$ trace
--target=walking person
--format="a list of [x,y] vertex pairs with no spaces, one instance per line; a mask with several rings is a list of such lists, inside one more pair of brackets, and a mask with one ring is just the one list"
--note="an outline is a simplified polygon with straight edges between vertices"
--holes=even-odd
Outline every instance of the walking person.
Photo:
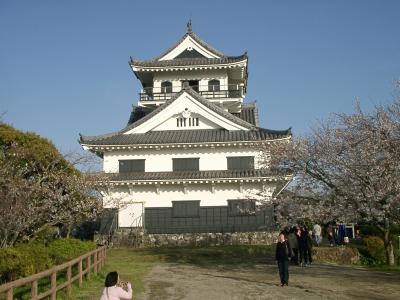
[[293,227],[289,234],[288,235],[288,241],[292,251],[292,254],[290,262],[295,265],[297,265],[299,264],[299,260],[298,241],[298,237],[296,233],[297,229],[296,227]]
[[279,273],[280,277],[281,287],[286,286],[288,285],[289,275],[289,260],[291,256],[291,249],[289,243],[285,240],[285,236],[283,232],[279,234],[279,236],[278,241],[276,247],[276,252],[275,257],[278,265]]
[[[115,300],[128,299],[132,299],[132,289],[131,284],[130,282],[122,283],[121,282],[119,278],[119,276],[117,272],[111,272],[107,274],[105,281],[105,286],[101,297],[100,300]],[[121,285],[125,285],[126,283],[126,287],[127,291],[122,288]]]
[[329,243],[331,247],[334,246],[335,240],[334,233],[334,229],[332,225],[333,224],[329,224],[328,228],[327,229],[327,234]]
[[300,232],[299,243],[299,255],[300,259],[299,260],[300,266],[304,266],[308,265],[308,233],[306,229],[302,228],[301,228]]

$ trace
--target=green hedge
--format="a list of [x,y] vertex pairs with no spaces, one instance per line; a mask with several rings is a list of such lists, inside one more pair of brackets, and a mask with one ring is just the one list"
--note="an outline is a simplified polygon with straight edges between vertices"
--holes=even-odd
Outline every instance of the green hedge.
[[96,243],[74,239],[60,239],[50,243],[47,248],[42,243],[32,242],[23,244],[19,244],[12,248],[6,248],[0,249],[0,283],[2,283],[14,280],[34,274],[47,269],[54,265],[60,264],[82,255],[96,248]]
[[83,241],[77,239],[67,238],[59,239],[49,244],[48,249],[50,255],[53,260],[56,264],[59,264],[80,256],[97,248],[95,242]]

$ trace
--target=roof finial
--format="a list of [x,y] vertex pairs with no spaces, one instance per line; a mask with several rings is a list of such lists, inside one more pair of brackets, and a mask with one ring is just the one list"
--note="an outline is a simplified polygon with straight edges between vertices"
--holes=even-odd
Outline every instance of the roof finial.
[[187,31],[188,33],[192,33],[192,21],[190,18],[187,24]]

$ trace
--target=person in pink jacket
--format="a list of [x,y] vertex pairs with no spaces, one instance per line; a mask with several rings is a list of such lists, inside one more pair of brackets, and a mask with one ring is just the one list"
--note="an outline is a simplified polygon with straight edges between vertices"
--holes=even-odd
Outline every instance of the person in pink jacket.
[[113,300],[128,299],[132,299],[132,287],[130,282],[127,282],[127,291],[126,291],[121,287],[116,285],[119,283],[119,276],[117,272],[111,272],[107,274],[105,281],[105,287],[102,294],[100,300]]

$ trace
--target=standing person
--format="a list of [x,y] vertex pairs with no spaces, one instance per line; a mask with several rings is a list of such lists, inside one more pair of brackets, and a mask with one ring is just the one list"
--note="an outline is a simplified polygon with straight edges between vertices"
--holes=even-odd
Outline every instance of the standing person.
[[333,224],[329,224],[328,229],[327,227],[327,232],[329,243],[331,247],[334,246],[335,241],[334,234],[334,229],[332,225]]
[[306,266],[308,263],[308,233],[306,229],[302,228],[301,228],[300,232],[299,243],[299,254],[300,258],[299,260],[300,266]]
[[313,229],[313,233],[315,242],[318,247],[321,243],[322,239],[321,235],[322,229],[320,225],[316,223],[315,225],[314,223]]
[[308,235],[307,233],[307,249],[306,253],[308,261],[308,265],[311,265],[312,263],[312,250],[314,243],[313,238],[312,240],[311,231]]
[[117,286],[121,284],[118,273],[116,272],[111,272],[107,274],[105,281],[105,287],[103,290],[102,296],[101,296],[100,300],[113,300],[128,299],[132,299],[132,289],[130,281],[126,283],[127,287],[127,291],[126,292],[123,288],[119,286]]
[[275,257],[278,265],[281,285],[281,287],[289,285],[288,284],[289,276],[289,272],[288,268],[289,264],[289,259],[291,256],[291,249],[289,243],[285,240],[285,236],[283,232],[279,234],[279,236],[278,241],[276,247],[276,253]]
[[291,262],[293,264],[297,265],[299,264],[298,259],[299,259],[298,250],[298,237],[296,233],[297,229],[295,226],[290,232],[288,236],[288,241],[292,251]]

